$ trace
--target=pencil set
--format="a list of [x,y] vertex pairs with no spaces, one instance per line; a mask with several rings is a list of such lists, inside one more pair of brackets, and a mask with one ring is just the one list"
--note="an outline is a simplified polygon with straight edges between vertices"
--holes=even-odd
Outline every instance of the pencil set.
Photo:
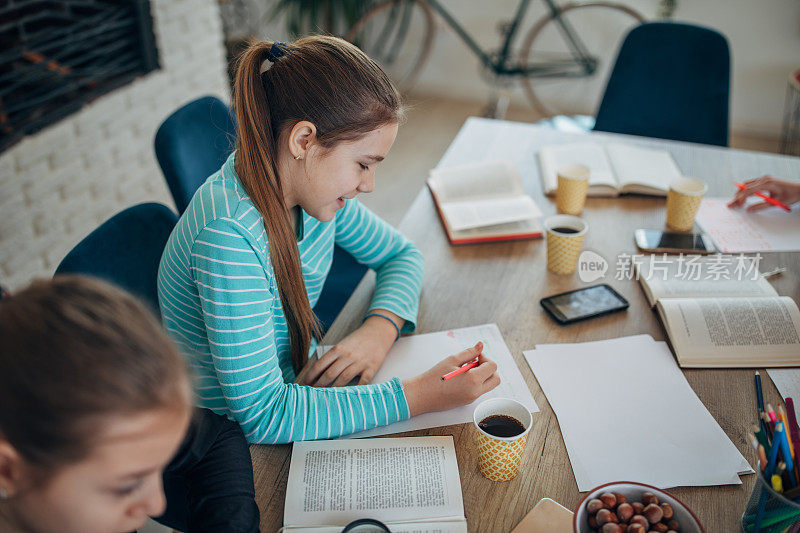
[[[755,450],[758,458],[758,467],[763,483],[757,481],[750,504],[742,519],[746,531],[761,532],[783,531],[792,532],[800,532],[800,467],[797,460],[797,455],[800,451],[800,429],[797,424],[792,397],[785,399],[786,408],[780,405],[777,411],[769,404],[764,405],[760,373],[755,371],[755,385],[758,410],[758,422],[753,424],[752,433],[748,433],[748,440]],[[774,498],[764,487],[771,488],[776,494]],[[780,499],[786,504],[778,503]]]

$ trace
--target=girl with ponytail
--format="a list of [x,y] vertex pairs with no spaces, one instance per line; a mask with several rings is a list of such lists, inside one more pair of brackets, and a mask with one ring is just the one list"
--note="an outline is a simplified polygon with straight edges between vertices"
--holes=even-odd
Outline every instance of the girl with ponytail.
[[[495,364],[481,356],[480,366],[444,383],[439,377],[480,354],[479,346],[443,359],[426,373],[408,380],[369,384],[399,333],[414,331],[423,271],[423,258],[414,244],[355,200],[356,195],[373,191],[375,168],[387,155],[404,115],[399,94],[381,69],[355,46],[335,37],[313,36],[288,44],[255,42],[240,58],[233,92],[238,124],[236,149],[224,165],[201,186],[173,232],[162,258],[159,271],[159,296],[164,325],[191,362],[198,377],[195,391],[201,405],[238,420],[250,442],[275,443],[334,437],[398,421],[420,413],[467,404],[499,383]],[[315,346],[319,331],[313,310],[330,267],[335,242],[377,273],[376,290],[363,324],[304,372],[304,384],[293,384]],[[344,386],[359,377],[359,386]]]

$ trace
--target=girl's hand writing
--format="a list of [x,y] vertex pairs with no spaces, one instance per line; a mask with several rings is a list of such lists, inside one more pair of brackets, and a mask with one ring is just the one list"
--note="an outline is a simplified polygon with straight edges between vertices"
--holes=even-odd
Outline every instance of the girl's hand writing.
[[[500,379],[497,373],[497,364],[481,354],[483,346],[480,342],[473,347],[446,358],[426,372],[408,380],[404,380],[405,396],[412,416],[427,412],[446,410],[470,403],[500,384]],[[480,365],[444,382],[442,376],[477,358]]]
[[[779,180],[770,175],[766,175],[759,178],[744,182],[745,188],[737,192],[733,199],[728,205],[728,207],[740,207],[744,205],[746,198],[759,192],[766,192],[774,199],[789,205],[800,201],[800,183]],[[747,209],[748,212],[757,211],[774,206],[766,201],[751,205]]]

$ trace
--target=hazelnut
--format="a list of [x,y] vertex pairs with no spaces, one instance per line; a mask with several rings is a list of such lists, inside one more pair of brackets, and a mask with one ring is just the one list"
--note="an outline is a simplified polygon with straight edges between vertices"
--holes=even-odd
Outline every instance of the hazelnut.
[[654,503],[651,503],[644,508],[643,513],[646,518],[651,524],[655,524],[661,521],[663,517],[664,513],[661,507]]
[[652,532],[661,533],[665,533],[668,531],[668,527],[664,524],[660,522],[659,523],[653,524],[651,526],[650,531]]
[[587,510],[590,514],[594,514],[598,511],[603,508],[603,503],[600,499],[594,498],[589,500],[587,504]]
[[678,521],[674,519],[668,521],[667,525],[671,531],[672,530],[678,532],[680,531],[681,527]]
[[672,519],[674,515],[674,510],[670,504],[665,502],[664,502],[659,505],[662,509],[663,513],[663,519],[667,520],[668,521]]
[[598,526],[601,526],[608,522],[612,522],[610,515],[613,513],[609,510],[604,508],[599,510],[595,516]]
[[605,523],[601,529],[601,533],[621,533],[621,529],[619,525],[614,523]]
[[631,504],[634,510],[635,515],[636,514],[642,514],[643,508],[644,510],[644,506],[645,505],[640,502],[632,502]]
[[617,504],[617,500],[615,494],[608,492],[606,492],[600,495],[600,499],[605,507],[609,509],[613,509]]
[[637,524],[638,524],[644,527],[646,532],[646,530],[649,529],[649,523],[647,519],[642,515],[637,514],[632,517],[629,522],[630,525]]
[[628,527],[627,533],[647,533],[647,529],[645,527],[638,523],[633,523],[635,524],[630,524]]
[[644,492],[641,497],[641,499],[642,503],[646,506],[650,504],[658,504],[658,500],[656,496],[651,492]]
[[618,505],[627,501],[627,499],[625,495],[620,493],[614,493],[614,494],[616,498],[617,505]]
[[624,522],[628,522],[633,515],[634,515],[634,511],[632,505],[627,503],[620,503],[617,508],[616,512],[618,517],[620,521]]

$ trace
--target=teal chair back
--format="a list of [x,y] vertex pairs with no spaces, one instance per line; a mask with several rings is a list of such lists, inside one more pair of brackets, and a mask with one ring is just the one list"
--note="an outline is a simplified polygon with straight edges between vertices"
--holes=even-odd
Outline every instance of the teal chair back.
[[137,296],[160,317],[157,290],[157,276],[160,259],[167,241],[178,219],[176,214],[166,206],[156,203],[143,203],[123,210],[102,224],[77,244],[60,263],[56,270],[56,275],[69,273],[89,275],[109,281]]
[[668,22],[644,23],[630,31],[622,44],[597,114],[594,130],[724,146],[728,146],[728,133],[730,77],[730,53],[726,38],[715,30],[694,25]]

